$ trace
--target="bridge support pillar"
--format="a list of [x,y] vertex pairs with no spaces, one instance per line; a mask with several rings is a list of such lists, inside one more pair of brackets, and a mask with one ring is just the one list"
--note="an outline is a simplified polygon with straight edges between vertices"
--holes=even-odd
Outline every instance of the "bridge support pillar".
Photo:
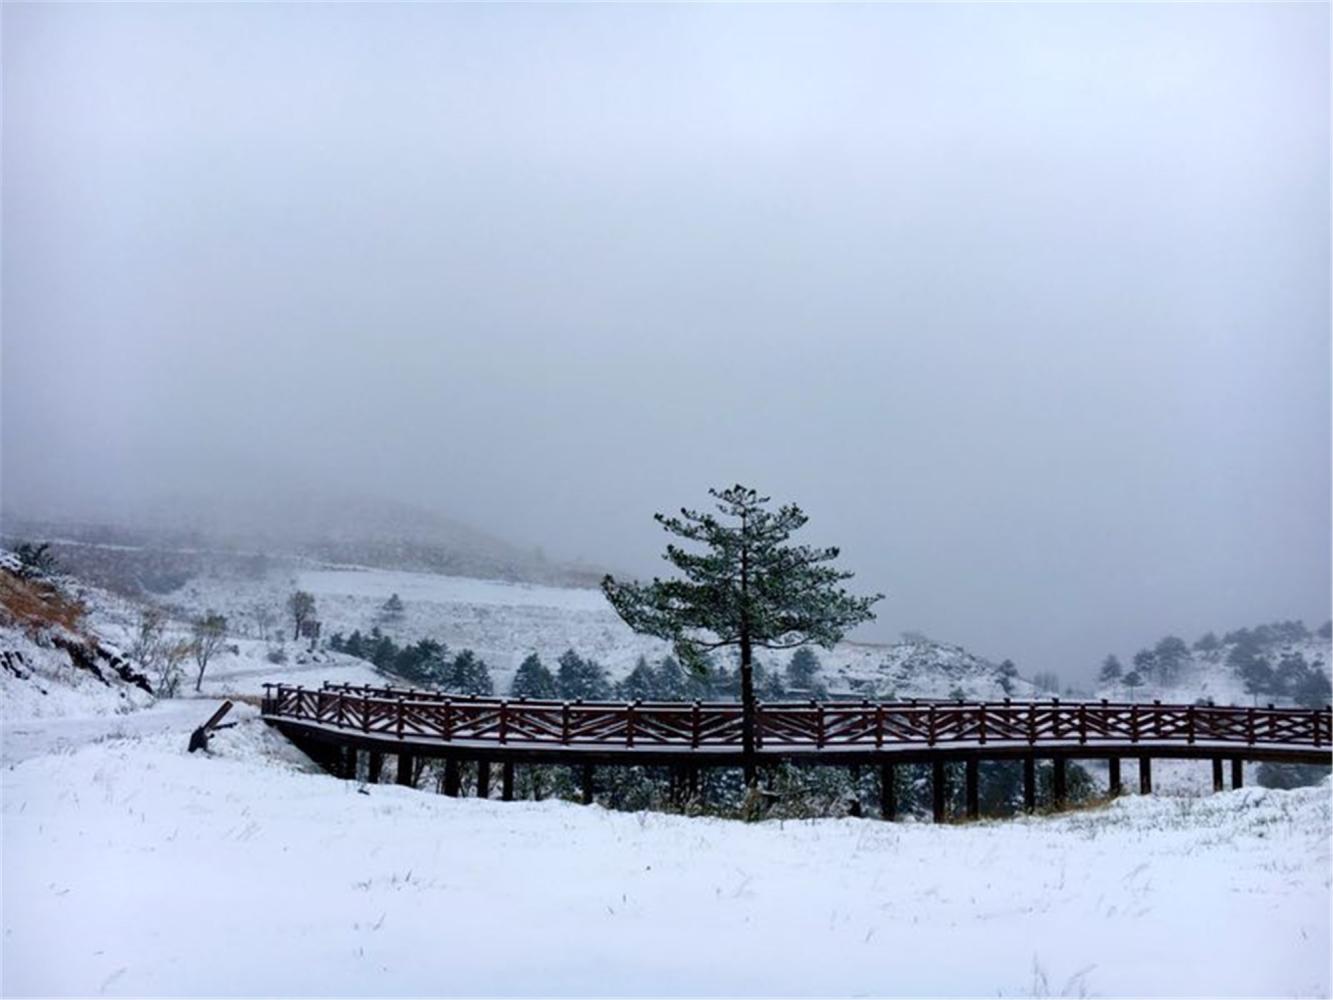
[[975,820],[979,818],[979,761],[975,758],[971,758],[966,761],[965,772],[966,811],[968,819]]
[[897,813],[896,788],[896,764],[885,762],[880,765],[880,806],[881,818],[886,821],[892,821],[896,819]]
[[513,800],[514,792],[514,763],[511,761],[505,761],[502,765],[502,801],[508,802]]
[[1111,757],[1108,762],[1109,774],[1109,794],[1113,797],[1119,797],[1123,792],[1123,787],[1121,775],[1121,759],[1118,757]]
[[1147,795],[1152,794],[1152,785],[1151,758],[1147,756],[1139,757],[1139,776],[1140,794]]
[[1031,814],[1035,811],[1036,799],[1035,757],[1030,754],[1023,757],[1023,774],[1024,808],[1026,813]]
[[591,805],[594,800],[594,769],[592,764],[584,764],[582,767],[582,803],[585,805]]
[[1234,789],[1242,788],[1244,779],[1243,774],[1243,762],[1241,758],[1233,758],[1231,761],[1231,787]]
[[490,792],[490,761],[480,760],[477,765],[478,769],[476,797],[484,799],[489,798]]
[[402,786],[415,787],[414,762],[413,757],[408,754],[397,754],[397,763],[396,783]]
[[1223,766],[1223,762],[1221,758],[1214,758],[1211,762],[1213,791],[1216,793],[1224,790]]
[[945,763],[940,760],[935,760],[932,766],[932,806],[933,822],[942,824],[946,819],[946,806],[948,794],[947,785],[947,774]]
[[687,771],[686,775],[687,783],[687,796],[688,800],[692,801],[699,797],[699,791],[700,787],[699,778],[699,769],[697,765],[687,765]]
[[1067,804],[1067,760],[1062,757],[1053,758],[1053,794],[1054,806],[1057,810],[1064,809]]
[[368,766],[368,784],[378,784],[381,782],[383,766],[383,753],[378,751],[373,751],[369,753]]
[[460,787],[460,770],[458,760],[450,758],[446,760],[443,781],[443,794],[449,797],[458,797]]

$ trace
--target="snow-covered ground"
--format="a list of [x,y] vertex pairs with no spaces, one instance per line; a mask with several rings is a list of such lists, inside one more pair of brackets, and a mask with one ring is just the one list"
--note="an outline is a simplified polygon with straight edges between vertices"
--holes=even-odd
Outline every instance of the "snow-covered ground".
[[3,778],[3,993],[8,994],[498,994],[1329,995],[1330,809],[1328,786],[1289,792],[1250,789],[1201,799],[1131,797],[1108,808],[1058,817],[946,827],[849,819],[753,824],[655,814],[622,814],[562,803],[503,803],[444,797],[387,785],[366,789],[313,772],[294,751],[253,719],[214,738],[214,757],[184,752],[193,712],[177,732],[145,732],[6,762]]

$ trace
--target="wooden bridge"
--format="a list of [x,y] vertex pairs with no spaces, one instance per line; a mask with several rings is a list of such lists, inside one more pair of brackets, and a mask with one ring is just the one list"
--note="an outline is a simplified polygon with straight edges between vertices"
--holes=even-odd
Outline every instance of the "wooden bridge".
[[[1067,763],[1070,759],[1107,759],[1111,794],[1121,793],[1120,760],[1138,760],[1140,791],[1150,794],[1152,758],[1185,758],[1212,761],[1214,789],[1223,788],[1223,762],[1230,761],[1233,788],[1242,785],[1244,760],[1333,764],[1333,710],[1323,709],[1063,701],[1054,697],[1048,701],[839,701],[756,705],[754,762],[881,767],[881,816],[895,819],[894,770],[900,764],[931,764],[934,819],[946,819],[948,762],[964,762],[966,812],[978,816],[978,764],[983,760],[1018,759],[1023,762],[1025,806],[1035,808],[1035,760],[1042,757],[1053,761],[1053,805],[1065,804]],[[397,756],[397,782],[414,785],[423,758],[445,761],[444,793],[458,795],[460,761],[478,763],[478,794],[489,795],[490,764],[502,766],[502,799],[512,799],[515,764],[562,764],[582,767],[584,802],[593,801],[594,766],[631,764],[680,767],[690,788],[697,788],[698,768],[744,766],[740,703],[538,701],[468,697],[414,689],[326,684],[319,690],[265,684],[262,716],[330,772],[354,778],[358,753],[367,752],[370,781],[379,782],[386,754]]]

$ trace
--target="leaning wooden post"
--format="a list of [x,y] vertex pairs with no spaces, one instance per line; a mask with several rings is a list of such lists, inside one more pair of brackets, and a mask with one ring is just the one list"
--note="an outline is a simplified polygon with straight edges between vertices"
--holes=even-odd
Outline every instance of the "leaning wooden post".
[[972,820],[979,819],[979,761],[974,757],[967,759],[965,767],[965,784],[967,817]]
[[1231,785],[1234,790],[1243,787],[1243,760],[1238,757],[1231,760]]
[[383,753],[379,751],[371,751],[369,754],[368,771],[368,784],[379,784],[381,780],[383,765]]
[[1146,755],[1139,757],[1139,774],[1140,794],[1144,795],[1148,795],[1152,793],[1151,758]]
[[880,796],[881,818],[887,821],[892,821],[896,819],[897,810],[896,793],[896,765],[891,762],[882,762],[880,766],[881,795]]
[[502,766],[502,800],[508,802],[513,800],[514,786],[514,763],[510,760],[505,760]]
[[1109,772],[1109,794],[1113,797],[1118,797],[1122,794],[1123,790],[1121,775],[1121,759],[1118,757],[1111,757],[1108,762]]
[[1035,812],[1036,798],[1035,757],[1032,753],[1023,757],[1024,811],[1030,815]]
[[947,786],[947,775],[944,761],[938,759],[933,762],[932,783],[932,808],[933,820],[936,824],[945,822],[946,816]]
[[476,795],[478,798],[485,799],[489,798],[490,788],[490,774],[491,766],[489,760],[479,760],[477,765],[478,769],[477,776],[477,788]]
[[582,765],[582,803],[585,805],[591,805],[594,800],[594,772],[593,765],[589,764]]
[[1067,760],[1063,757],[1055,757],[1053,761],[1053,795],[1054,805],[1057,810],[1063,809],[1067,804]]

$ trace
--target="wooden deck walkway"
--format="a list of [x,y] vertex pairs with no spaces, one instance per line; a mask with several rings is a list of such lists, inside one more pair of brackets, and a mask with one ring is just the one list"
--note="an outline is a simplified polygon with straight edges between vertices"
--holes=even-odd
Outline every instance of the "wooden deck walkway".
[[[977,763],[984,759],[1023,759],[1027,804],[1033,802],[1033,761],[1039,757],[1055,761],[1055,799],[1063,801],[1065,761],[1099,757],[1110,761],[1112,794],[1120,792],[1120,758],[1139,760],[1141,791],[1151,791],[1151,758],[1211,759],[1215,787],[1221,787],[1222,761],[1232,761],[1232,786],[1240,784],[1242,760],[1333,764],[1333,710],[1323,709],[1068,701],[1053,698],[1045,701],[835,701],[757,705],[754,761],[860,766],[877,763],[891,788],[892,767],[924,762],[934,765],[936,816],[940,819],[945,762],[965,762],[968,812],[975,815]],[[585,801],[590,799],[593,766],[634,764],[682,766],[689,769],[744,765],[740,703],[662,702],[567,702],[465,697],[415,689],[327,684],[316,690],[282,684],[265,686],[263,717],[335,773],[346,773],[348,756],[367,751],[376,776],[386,754],[398,755],[400,780],[413,772],[413,761],[428,758],[504,765],[504,790],[511,794],[514,763],[582,765],[585,777]],[[894,804],[885,802],[882,811],[890,819]]]

